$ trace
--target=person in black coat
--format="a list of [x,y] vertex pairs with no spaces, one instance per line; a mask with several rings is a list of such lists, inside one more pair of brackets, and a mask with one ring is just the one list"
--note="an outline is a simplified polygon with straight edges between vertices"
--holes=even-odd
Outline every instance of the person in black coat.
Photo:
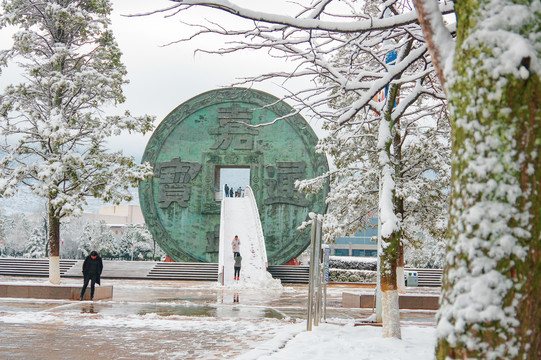
[[82,302],[85,291],[88,285],[89,281],[91,282],[91,300],[93,300],[95,288],[95,283],[101,284],[101,279],[100,279],[103,268],[102,258],[98,255],[96,251],[92,251],[86,258],[83,264],[82,270],[84,278],[84,284],[81,292],[80,299]]

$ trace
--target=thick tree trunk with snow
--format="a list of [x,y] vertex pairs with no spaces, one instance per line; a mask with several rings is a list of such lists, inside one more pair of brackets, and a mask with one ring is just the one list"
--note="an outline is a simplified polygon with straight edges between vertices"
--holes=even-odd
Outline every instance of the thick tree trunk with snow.
[[453,179],[449,243],[439,318],[437,355],[438,359],[541,359],[541,162],[541,84],[539,74],[541,70],[541,10],[538,1],[517,2],[505,1],[471,0],[456,3],[458,29],[454,71],[446,76],[449,99],[453,117],[454,139]]

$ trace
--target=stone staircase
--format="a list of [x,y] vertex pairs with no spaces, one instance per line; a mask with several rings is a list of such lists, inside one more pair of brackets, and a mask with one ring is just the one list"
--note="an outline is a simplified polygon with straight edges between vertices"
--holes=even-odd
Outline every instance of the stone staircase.
[[[104,260],[104,269],[101,278],[136,279],[177,280],[210,281],[217,281],[218,273],[218,263],[185,263],[138,261],[118,261]],[[48,277],[48,259],[0,258],[0,276],[25,276]],[[279,278],[284,283],[308,284],[309,269],[305,266],[281,266],[269,266],[268,270],[274,278]],[[60,259],[61,277],[82,277],[82,260],[76,260]]]
[[282,283],[303,284],[308,284],[309,280],[309,266],[299,266],[277,265],[273,266],[269,266],[268,270],[274,278],[280,279]]
[[218,263],[187,263],[165,262],[158,262],[149,272],[146,278],[150,279],[173,280],[184,280],[207,281],[217,281],[218,275]]
[[438,269],[416,268],[409,268],[407,267],[404,269],[406,274],[409,271],[416,271],[418,274],[418,286],[439,287],[442,283],[442,279],[443,269]]
[[[104,260],[104,270],[102,276],[104,278],[145,279],[172,280],[217,281],[218,271],[218,263],[178,263],[139,261],[118,261]],[[48,277],[49,264],[47,259],[0,258],[0,275],[9,276],[23,276]],[[280,279],[282,283],[299,284],[307,284],[309,280],[309,268],[305,266],[274,265],[267,268],[274,278]],[[441,286],[442,269],[405,268],[406,271],[416,271],[418,275],[418,286]],[[82,260],[60,259],[60,266],[61,277],[82,277]]]
[[[0,275],[11,276],[25,276],[48,277],[49,269],[49,259],[34,259],[12,258],[0,258]],[[77,260],[62,260],[60,262],[60,273],[63,277],[77,262]]]

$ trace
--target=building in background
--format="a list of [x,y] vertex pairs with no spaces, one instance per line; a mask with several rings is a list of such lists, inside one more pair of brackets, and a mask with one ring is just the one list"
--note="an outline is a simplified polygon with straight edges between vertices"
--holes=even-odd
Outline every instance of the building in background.
[[330,244],[331,251],[331,255],[336,256],[356,256],[377,257],[378,220],[377,218],[370,218],[369,224],[365,230],[359,231],[353,236],[349,237],[341,237],[336,239],[334,243]]
[[145,223],[140,206],[138,205],[118,205],[116,206],[106,206],[100,207],[97,214],[93,213],[83,213],[82,217],[86,219],[98,222],[102,221],[106,223],[113,233],[117,235],[122,235],[127,225],[142,225]]

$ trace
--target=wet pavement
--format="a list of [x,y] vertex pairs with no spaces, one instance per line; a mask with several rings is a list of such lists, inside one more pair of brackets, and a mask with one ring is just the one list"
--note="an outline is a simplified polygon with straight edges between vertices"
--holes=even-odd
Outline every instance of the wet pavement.
[[[282,289],[264,290],[260,289],[224,288],[208,282],[137,280],[106,280],[103,285],[114,285],[113,299],[108,301],[82,301],[23,299],[0,298],[0,359],[232,359],[270,340],[295,325],[301,332],[306,317],[307,285],[284,285]],[[364,287],[345,285],[329,285],[327,299],[327,321],[335,323],[345,323],[355,319],[366,318],[372,314],[372,309],[347,309],[341,307],[342,292],[373,291]],[[402,323],[429,326],[435,326],[435,311],[406,311],[402,310],[401,315]],[[21,282],[45,283],[45,279],[38,279],[0,276],[0,283]],[[408,290],[412,292],[434,293],[440,289],[420,288]],[[62,283],[79,284],[78,279],[64,279]]]

